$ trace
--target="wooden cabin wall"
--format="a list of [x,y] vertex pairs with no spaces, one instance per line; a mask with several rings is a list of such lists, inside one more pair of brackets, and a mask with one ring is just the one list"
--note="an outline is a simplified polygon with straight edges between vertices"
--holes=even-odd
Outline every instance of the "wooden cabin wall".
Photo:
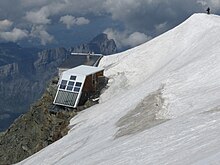
[[104,71],[101,71],[96,73],[96,78],[100,77],[98,76],[103,76]]
[[[87,76],[83,87],[83,92],[95,92],[96,90],[96,86],[98,82],[96,81],[98,81],[98,77],[101,76],[103,76],[103,71],[99,71],[101,72],[98,72],[92,75]],[[94,80],[96,82],[93,82],[93,78]]]
[[[82,91],[81,96],[79,103],[79,105],[84,105],[87,100],[97,92],[96,90],[98,84],[97,80],[98,82],[98,77],[101,76],[103,76],[103,71],[99,71],[101,72],[98,72],[92,75],[87,76],[84,83]],[[96,81],[94,82],[93,83],[93,78]]]
[[92,83],[92,75],[90,75],[86,77],[83,88],[83,92],[89,92],[94,91]]

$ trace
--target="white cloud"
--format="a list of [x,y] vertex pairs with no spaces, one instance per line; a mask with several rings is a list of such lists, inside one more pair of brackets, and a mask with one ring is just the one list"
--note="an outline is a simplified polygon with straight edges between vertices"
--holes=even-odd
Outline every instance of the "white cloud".
[[117,19],[116,20],[125,18],[129,15],[136,11],[143,5],[149,3],[145,0],[138,0],[140,1],[132,0],[123,0],[117,1],[111,0],[107,0],[104,4],[105,9],[112,15],[113,19]]
[[38,25],[40,26],[33,26],[32,29],[31,33],[31,37],[38,38],[40,39],[42,45],[47,45],[45,44],[52,43],[54,41],[54,37],[47,32],[45,27],[42,25]]
[[50,16],[58,15],[60,12],[64,12],[68,5],[67,3],[62,3],[62,1],[60,2],[53,2],[47,5],[43,6],[39,9],[38,8],[34,8],[30,11],[26,12],[26,14],[24,18],[29,22],[35,24],[50,24],[51,22]]
[[76,25],[78,26],[88,24],[91,22],[89,20],[83,17],[79,17],[77,18],[73,16],[69,15],[65,15],[67,16],[64,16],[60,18],[60,22],[61,22],[66,25],[67,29],[69,29],[74,26]]
[[77,18],[76,19],[76,23],[75,21],[76,25],[82,25],[89,24],[91,22],[89,20],[83,17],[79,17]]
[[126,47],[133,47],[141,44],[151,39],[151,37],[146,35],[146,34],[138,32],[129,33],[125,31],[124,32],[120,32],[112,29],[110,28],[108,29],[107,29],[103,32],[107,34],[109,39],[114,39],[118,48],[120,49]]
[[14,23],[9,20],[5,19],[5,20],[0,21],[0,31],[4,31],[9,29],[13,24]]
[[8,32],[0,32],[0,38],[3,40],[8,41],[15,42],[17,41],[25,38],[28,37],[28,33],[27,31],[16,28],[15,27],[12,31]]
[[137,32],[133,32],[135,33],[130,34],[127,39],[125,39],[124,43],[128,45],[129,46],[133,47],[141,44],[151,39],[152,38],[143,33]]
[[26,13],[25,19],[30,22],[34,24],[48,24],[52,21],[49,19],[48,20],[49,12],[47,9],[48,8],[41,8],[40,10],[36,12],[32,11]]
[[166,31],[167,31],[168,27],[167,24],[168,26],[167,22],[166,22],[159,24],[155,25],[155,29],[158,35],[159,34],[160,34]]

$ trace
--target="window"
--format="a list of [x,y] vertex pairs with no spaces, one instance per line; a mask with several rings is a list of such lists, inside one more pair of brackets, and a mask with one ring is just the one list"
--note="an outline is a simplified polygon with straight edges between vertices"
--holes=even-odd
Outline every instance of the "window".
[[80,90],[80,88],[76,87],[74,88],[74,92],[79,92]]
[[69,81],[68,84],[68,86],[74,86],[74,82],[73,81]]
[[59,88],[61,89],[65,89],[66,88],[67,80],[62,80]]
[[77,87],[81,87],[82,83],[80,82],[76,82],[75,86]]
[[60,85],[60,89],[65,89],[66,87],[66,85]]
[[62,80],[61,83],[62,85],[66,85],[67,84],[67,80]]
[[73,87],[74,86],[67,86],[67,90],[72,91]]
[[72,91],[73,87],[75,82],[71,81],[68,82],[67,90]]
[[70,78],[70,80],[76,80],[76,76],[71,75]]

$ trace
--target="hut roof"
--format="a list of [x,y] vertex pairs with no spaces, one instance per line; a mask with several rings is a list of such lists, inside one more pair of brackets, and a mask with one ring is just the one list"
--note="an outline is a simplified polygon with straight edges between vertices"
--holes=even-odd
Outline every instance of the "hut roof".
[[97,66],[100,60],[103,56],[101,55],[95,55],[89,54],[91,55],[72,55],[67,58],[59,67],[59,68],[63,68],[68,69],[76,67],[80,65],[96,66]]
[[104,68],[98,67],[89,66],[85,65],[81,65],[79,66],[71,69],[67,69],[69,70],[63,72],[63,76],[65,74],[70,74],[83,75],[85,76],[93,74],[104,70]]

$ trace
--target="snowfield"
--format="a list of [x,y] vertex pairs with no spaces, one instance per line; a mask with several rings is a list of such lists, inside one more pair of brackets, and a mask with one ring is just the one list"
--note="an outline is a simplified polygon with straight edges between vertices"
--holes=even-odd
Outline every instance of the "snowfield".
[[130,50],[114,55],[105,57],[100,61],[100,66],[105,68],[105,75],[110,78],[108,87],[101,96],[99,104],[83,111],[71,120],[70,129],[68,135],[18,164],[33,165],[105,165],[163,165],[167,164],[172,165],[186,165],[190,164],[201,165],[220,165],[220,17],[215,15],[195,14],[177,27],[146,43]]

